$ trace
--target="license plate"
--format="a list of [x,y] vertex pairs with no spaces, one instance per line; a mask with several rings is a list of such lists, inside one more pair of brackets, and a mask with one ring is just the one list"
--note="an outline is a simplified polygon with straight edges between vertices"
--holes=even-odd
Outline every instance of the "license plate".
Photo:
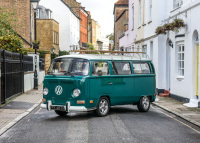
[[65,111],[65,110],[64,106],[51,106],[52,111],[53,110],[56,110]]

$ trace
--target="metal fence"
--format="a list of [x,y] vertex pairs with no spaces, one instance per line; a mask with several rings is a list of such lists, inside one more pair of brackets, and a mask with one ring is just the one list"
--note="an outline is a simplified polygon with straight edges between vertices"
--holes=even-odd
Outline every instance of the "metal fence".
[[23,58],[23,68],[24,72],[28,72],[33,71],[33,57],[24,55]]
[[5,103],[6,99],[18,94],[23,93],[24,89],[24,72],[31,71],[33,71],[33,57],[27,56],[22,55],[24,54],[16,53],[12,53],[8,51],[4,50],[0,50],[1,60],[1,102],[2,104]]
[[42,58],[40,58],[39,61],[39,69],[41,70],[45,70],[45,60]]

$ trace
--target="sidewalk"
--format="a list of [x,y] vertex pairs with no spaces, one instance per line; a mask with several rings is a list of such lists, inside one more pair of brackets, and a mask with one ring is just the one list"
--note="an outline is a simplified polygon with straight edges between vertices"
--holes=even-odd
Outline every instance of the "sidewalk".
[[200,127],[200,108],[189,108],[183,105],[184,103],[178,101],[168,97],[163,97],[157,96],[157,101],[153,103],[153,104],[178,116],[196,125]]
[[25,93],[17,97],[9,103],[4,106],[0,108],[0,135],[1,135],[10,128],[16,123],[20,120],[27,115],[41,103],[42,99],[43,84],[42,83],[39,87],[38,85],[38,90],[32,90]]

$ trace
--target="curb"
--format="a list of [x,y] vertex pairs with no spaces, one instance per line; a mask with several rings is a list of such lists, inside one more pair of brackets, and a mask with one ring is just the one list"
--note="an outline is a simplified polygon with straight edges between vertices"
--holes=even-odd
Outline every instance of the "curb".
[[161,108],[179,117],[199,127],[200,127],[200,123],[197,122],[193,120],[188,118],[188,117],[183,116],[185,115],[181,115],[181,114],[174,111],[168,108],[161,105],[159,105],[159,104],[154,102],[153,104],[152,102],[152,104]]
[[0,130],[0,136],[13,126],[18,122],[25,117],[37,107],[40,105],[41,101],[40,101],[35,104],[29,109],[15,118],[14,120],[9,123],[4,127],[1,129]]

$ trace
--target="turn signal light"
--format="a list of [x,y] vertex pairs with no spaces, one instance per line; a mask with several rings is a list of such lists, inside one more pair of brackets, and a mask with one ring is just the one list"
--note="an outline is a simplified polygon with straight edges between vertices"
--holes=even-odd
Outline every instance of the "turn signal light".
[[90,100],[90,104],[94,103],[93,102],[93,100]]
[[43,98],[42,101],[43,103],[46,102],[46,99]]
[[85,103],[84,99],[83,101],[77,101],[77,104],[85,104]]

